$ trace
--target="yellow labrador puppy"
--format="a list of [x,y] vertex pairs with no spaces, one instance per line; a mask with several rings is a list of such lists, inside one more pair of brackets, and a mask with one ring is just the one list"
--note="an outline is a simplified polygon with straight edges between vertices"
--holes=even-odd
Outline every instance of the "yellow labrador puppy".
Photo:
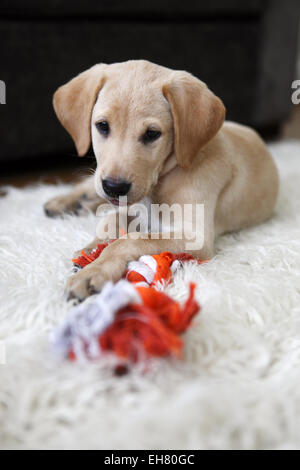
[[[264,221],[270,216],[275,204],[278,191],[278,174],[274,163],[264,143],[256,132],[247,127],[226,121],[224,104],[204,83],[186,71],[176,71],[141,60],[108,65],[99,64],[82,73],[56,91],[54,98],[54,107],[59,120],[72,137],[80,157],[86,154],[92,142],[97,164],[95,176],[74,187],[71,194],[48,201],[45,207],[46,213],[51,216],[74,210],[81,200],[86,200],[94,210],[100,204],[108,201],[118,206],[120,196],[126,196],[129,205],[148,197],[154,204],[204,204],[203,244],[192,253],[197,257],[205,259],[213,256],[215,239],[218,235]],[[106,248],[98,259],[69,279],[68,290],[70,295],[82,299],[92,292],[100,291],[106,281],[120,279],[128,262],[146,254],[156,254],[166,250],[176,253],[186,250],[186,238],[164,237],[162,233],[135,233],[123,236]],[[97,239],[86,248],[90,251],[99,243]]]

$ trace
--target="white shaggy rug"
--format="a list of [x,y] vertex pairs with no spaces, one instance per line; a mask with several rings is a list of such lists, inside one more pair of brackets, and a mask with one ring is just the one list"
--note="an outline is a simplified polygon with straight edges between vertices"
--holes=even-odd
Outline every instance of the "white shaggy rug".
[[300,448],[300,142],[285,142],[270,146],[281,172],[281,192],[274,217],[263,225],[221,238],[217,245],[219,254],[209,263],[201,266],[187,265],[176,275],[174,284],[166,290],[178,300],[186,298],[188,281],[197,281],[197,297],[203,308],[194,326],[185,336],[185,358],[182,362],[159,360],[147,371],[138,368],[124,377],[115,377],[106,359],[95,364],[80,365],[56,361],[49,348],[48,335],[62,320],[70,307],[63,298],[64,283],[71,270],[71,258],[74,251],[89,242],[95,231],[95,218],[91,215],[54,220],[44,217],[42,204],[51,197],[67,190],[66,186],[39,185],[21,190],[10,188],[6,197],[0,198],[1,231],[0,236],[0,362],[7,362],[0,366],[0,448],[38,448],[183,449],[224,449]]

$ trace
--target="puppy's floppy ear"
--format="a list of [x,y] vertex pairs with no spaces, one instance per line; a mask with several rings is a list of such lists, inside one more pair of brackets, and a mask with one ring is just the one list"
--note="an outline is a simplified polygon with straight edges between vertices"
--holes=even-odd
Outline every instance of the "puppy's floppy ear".
[[97,98],[97,96],[104,83],[105,79],[104,71],[107,64],[98,64],[80,74],[57,90],[54,95],[53,100],[53,104],[57,117],[61,123],[69,133],[73,139],[79,156],[86,155],[91,143],[91,118],[92,110]]
[[174,148],[179,166],[185,168],[189,166],[201,148],[205,146],[216,134],[224,122],[225,116],[225,108],[221,100],[210,91],[205,84],[189,73],[179,71],[172,74],[168,83],[163,86],[163,94],[168,101],[170,105],[173,118],[175,137]]

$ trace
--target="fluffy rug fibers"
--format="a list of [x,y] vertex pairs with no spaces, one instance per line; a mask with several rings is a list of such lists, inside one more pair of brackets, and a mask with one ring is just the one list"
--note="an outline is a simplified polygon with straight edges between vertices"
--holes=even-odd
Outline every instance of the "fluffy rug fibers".
[[50,198],[69,190],[67,185],[40,185],[23,189],[7,188],[7,195],[0,198],[0,257],[1,263],[0,286],[0,448],[30,449],[56,448],[149,449],[223,449],[300,448],[300,142],[290,141],[270,145],[280,170],[281,186],[278,203],[273,217],[267,223],[218,239],[216,257],[204,265],[187,264],[176,274],[174,283],[165,290],[178,301],[186,298],[190,279],[197,282],[196,296],[203,307],[193,326],[185,336],[185,360],[158,360],[146,366],[135,367],[127,376],[115,377],[109,357],[94,363],[81,364],[58,361],[49,347],[49,333],[62,322],[70,308],[63,295],[66,278],[70,275],[72,253],[92,240],[97,222],[92,214],[54,219],[46,218],[41,205]]

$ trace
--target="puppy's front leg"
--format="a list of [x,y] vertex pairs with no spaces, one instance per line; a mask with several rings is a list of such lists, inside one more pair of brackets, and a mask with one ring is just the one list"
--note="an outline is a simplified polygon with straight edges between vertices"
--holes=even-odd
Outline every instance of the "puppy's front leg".
[[[143,255],[151,255],[158,254],[164,251],[169,251],[175,253],[189,251],[186,247],[191,240],[173,239],[163,239],[161,233],[157,234],[153,234],[131,233],[119,239],[104,249],[100,257],[70,278],[67,285],[67,290],[71,298],[77,298],[81,300],[93,293],[100,291],[105,283],[110,280],[115,281],[119,280],[125,272],[128,262],[132,260],[136,260]],[[201,249],[193,251],[194,256],[200,259],[206,259],[212,255],[213,243],[213,239],[207,241]]]
[[[115,239],[119,238],[120,230],[124,227],[120,226],[120,222],[124,221],[124,226],[128,227],[128,219],[127,221],[120,217],[116,211],[111,211],[100,219],[97,226],[97,238],[96,238],[86,246],[82,248],[74,253],[73,258],[79,257],[82,251],[88,254],[94,249],[97,248],[97,244],[105,243]],[[122,208],[120,208],[118,212],[122,214]],[[123,215],[124,213],[127,217],[127,213],[123,211]]]

